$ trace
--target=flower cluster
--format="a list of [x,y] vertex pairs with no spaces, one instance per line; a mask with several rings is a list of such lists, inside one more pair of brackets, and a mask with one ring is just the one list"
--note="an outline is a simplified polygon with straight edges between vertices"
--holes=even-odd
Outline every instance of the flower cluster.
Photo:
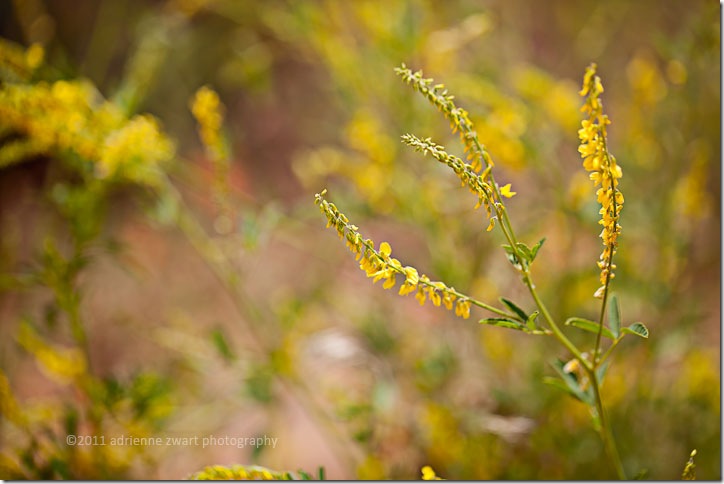
[[601,206],[600,213],[602,217],[599,222],[603,227],[600,237],[602,238],[604,249],[599,258],[598,265],[601,270],[600,281],[602,285],[595,293],[595,297],[603,297],[609,280],[614,277],[615,266],[612,262],[621,228],[618,222],[624,199],[622,194],[618,189],[618,181],[622,176],[622,170],[617,164],[615,158],[608,152],[607,145],[606,126],[610,124],[608,116],[604,114],[600,96],[603,90],[600,78],[596,75],[596,64],[591,64],[586,70],[580,95],[585,97],[585,103],[581,109],[588,117],[582,121],[582,127],[578,132],[581,143],[578,150],[583,159],[583,166],[590,174],[590,178],[598,188],[597,199]]
[[449,94],[443,84],[432,85],[435,80],[423,78],[421,71],[413,72],[404,64],[394,70],[401,78],[426,97],[429,101],[441,111],[450,123],[453,132],[459,132],[461,140],[465,146],[465,151],[474,171],[482,169],[483,164],[487,167],[493,167],[493,161],[484,146],[480,143],[476,132],[466,110],[456,106],[454,102],[454,96]]
[[235,465],[228,467],[217,465],[212,466],[208,466],[190,476],[188,480],[287,480],[306,480],[305,477],[310,477],[304,473],[300,472],[301,476],[288,472],[281,472],[273,470],[260,466],[249,466]]
[[[497,215],[492,214],[495,206],[494,197],[494,191],[490,184],[491,180],[485,176],[490,169],[490,165],[482,175],[475,172],[472,165],[465,163],[459,158],[449,154],[445,150],[443,146],[435,144],[430,138],[422,139],[422,140],[411,134],[405,134],[402,138],[407,145],[424,154],[430,153],[435,159],[453,169],[453,170],[461,181],[462,186],[467,186],[471,192],[478,196],[478,203],[475,208],[479,208],[482,204],[485,206],[490,222],[487,228],[488,231],[492,230]],[[511,191],[511,185],[507,184],[499,189],[501,195],[508,198],[513,196],[517,193]]]
[[215,228],[221,233],[229,233],[232,229],[232,204],[230,196],[230,162],[229,149],[222,134],[222,129],[224,117],[224,107],[217,93],[206,85],[197,90],[190,104],[191,111],[197,121],[199,135],[213,167],[212,193],[221,210],[221,215],[216,219]]
[[[96,177],[130,181],[141,185],[156,186],[160,183],[163,165],[175,156],[174,143],[161,131],[155,118],[148,115],[139,115],[129,118],[114,104],[103,99],[99,92],[88,82],[59,80],[51,83],[43,82],[28,84],[5,82],[0,88],[0,131],[18,133],[21,137],[0,154],[3,165],[21,161],[23,157],[41,153],[72,154],[70,160],[83,159],[91,164],[79,163],[79,167],[91,166]],[[39,62],[43,54],[32,47],[26,54],[29,68]]]
[[391,248],[388,242],[383,242],[376,249],[373,240],[363,238],[358,231],[358,227],[350,223],[347,217],[337,209],[334,203],[328,202],[324,197],[326,190],[315,195],[315,202],[328,220],[327,227],[334,227],[340,238],[344,239],[349,249],[356,254],[356,260],[360,261],[360,268],[365,271],[368,277],[373,278],[373,283],[384,279],[383,288],[388,289],[395,286],[397,276],[402,276],[404,280],[399,290],[399,295],[406,295],[414,292],[416,298],[422,306],[428,298],[436,306],[444,305],[448,310],[452,310],[454,305],[456,315],[465,318],[470,317],[471,299],[439,281],[432,281],[425,275],[420,273],[413,267],[402,265],[399,260],[391,257]]
[[218,94],[207,86],[202,86],[195,94],[190,106],[193,114],[199,125],[199,133],[202,141],[210,157],[214,160],[222,160],[228,158],[227,151],[221,135],[221,130],[223,122],[223,111],[224,107],[221,103]]
[[43,48],[40,44],[33,44],[26,49],[19,45],[4,39],[0,39],[0,80],[7,82],[18,82],[27,80],[33,75],[34,71],[40,67],[45,56],[45,52]]
[[421,470],[422,476],[422,480],[445,480],[436,475],[435,471],[429,466],[424,466]]

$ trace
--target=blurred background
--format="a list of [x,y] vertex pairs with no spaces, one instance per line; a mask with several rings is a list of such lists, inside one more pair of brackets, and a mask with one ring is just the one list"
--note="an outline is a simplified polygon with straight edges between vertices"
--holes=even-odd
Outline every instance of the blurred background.
[[[476,310],[470,320],[372,285],[312,202],[322,188],[367,238],[389,242],[400,261],[490,304],[504,295],[532,311],[533,305],[499,247],[503,240],[497,229],[487,234],[485,214],[448,168],[403,146],[400,135],[429,136],[460,157],[464,150],[441,115],[392,71],[403,62],[446,86],[469,114],[496,164],[496,180],[519,193],[508,204],[516,234],[530,245],[547,237],[532,271],[539,291],[558,321],[575,315],[597,320],[599,218],[594,191],[577,153],[581,80],[586,66],[595,61],[604,84],[603,105],[611,119],[609,147],[624,171],[620,187],[626,199],[614,284],[625,324],[642,320],[652,333],[648,340],[629,337],[616,349],[603,390],[628,475],[659,480],[678,479],[693,448],[699,479],[721,480],[720,344],[721,264],[720,11],[713,1],[627,1],[418,0],[294,1],[270,0],[64,1],[20,0],[0,3],[4,91],[14,84],[81,83],[128,119],[145,112],[153,116],[176,150],[153,183],[139,176],[102,178],[76,148],[36,150],[21,156],[7,148],[29,134],[8,121],[12,102],[2,98],[0,124],[0,392],[0,478],[180,479],[210,464],[257,464],[280,470],[324,470],[330,479],[417,479],[424,464],[450,479],[609,479],[615,477],[585,407],[542,380],[553,372],[549,362],[570,357],[551,340],[475,323],[489,314]],[[111,437],[274,437],[276,446],[193,445],[65,445],[67,435]],[[191,108],[196,91],[206,85],[218,93],[224,117],[217,151],[201,140]],[[13,52],[34,66],[32,45],[43,47],[42,67],[23,77],[10,67]],[[584,347],[591,336],[568,327],[569,336]],[[18,109],[26,123],[43,116]]]

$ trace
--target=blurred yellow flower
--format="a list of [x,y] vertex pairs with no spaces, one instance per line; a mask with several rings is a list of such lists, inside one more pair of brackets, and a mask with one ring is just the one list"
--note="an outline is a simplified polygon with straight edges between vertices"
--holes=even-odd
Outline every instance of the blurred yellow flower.
[[422,475],[422,480],[443,480],[442,478],[438,477],[433,469],[429,466],[425,466],[421,469]]

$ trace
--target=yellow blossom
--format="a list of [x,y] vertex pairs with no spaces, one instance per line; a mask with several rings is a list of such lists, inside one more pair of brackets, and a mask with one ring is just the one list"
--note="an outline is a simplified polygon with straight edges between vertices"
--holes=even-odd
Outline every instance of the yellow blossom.
[[484,166],[489,167],[493,165],[492,160],[484,147],[480,142],[472,123],[466,110],[456,106],[453,100],[454,96],[450,95],[442,84],[433,85],[434,80],[423,78],[421,70],[414,73],[403,64],[400,68],[396,68],[395,72],[407,83],[422,94],[443,113],[450,123],[451,128],[454,133],[459,131],[460,138],[465,147],[465,151],[474,171],[479,171]]
[[616,251],[618,235],[622,232],[618,222],[624,201],[624,197],[618,189],[618,181],[622,176],[622,169],[618,165],[614,156],[609,153],[607,146],[607,134],[606,127],[610,124],[610,120],[603,112],[603,107],[599,97],[603,90],[601,80],[596,74],[596,65],[592,64],[586,71],[580,93],[586,100],[581,110],[588,115],[582,122],[578,133],[581,144],[578,149],[583,159],[583,168],[590,172],[590,178],[598,188],[596,193],[598,202],[601,206],[599,213],[601,217],[599,223],[604,227],[600,235],[604,248],[597,264],[601,271],[600,280],[601,286],[593,296],[602,298],[609,281],[614,277],[612,260]]
[[[375,282],[384,279],[383,288],[389,289],[395,286],[397,275],[404,276],[404,281],[399,290],[400,295],[415,293],[415,297],[421,305],[429,298],[436,307],[442,304],[449,310],[453,310],[453,304],[456,300],[455,314],[466,319],[470,316],[471,302],[470,298],[459,293],[454,289],[439,281],[431,281],[425,274],[420,274],[414,267],[402,265],[398,259],[391,257],[392,249],[388,242],[381,242],[377,248],[371,239],[364,239],[355,225],[351,224],[346,216],[338,210],[336,206],[324,198],[326,190],[321,192],[315,195],[315,202],[327,219],[327,227],[334,227],[340,237],[344,239],[348,248],[354,253],[359,261],[359,267]],[[483,303],[475,302],[479,306],[487,308]]]
[[433,469],[429,466],[424,466],[421,470],[422,476],[422,480],[443,480],[442,478],[438,477]]
[[511,198],[518,193],[511,190],[511,184],[506,184],[506,185],[500,188],[500,191],[501,195],[507,198]]
[[13,84],[3,84],[0,90],[0,125],[12,129],[32,141],[33,151],[63,155],[72,153],[88,161],[93,174],[101,178],[111,178],[154,186],[159,184],[162,166],[173,158],[175,148],[170,139],[162,133],[156,120],[148,115],[135,116],[129,119],[112,103],[105,101],[89,82],[60,80],[52,83],[42,82],[33,85]]

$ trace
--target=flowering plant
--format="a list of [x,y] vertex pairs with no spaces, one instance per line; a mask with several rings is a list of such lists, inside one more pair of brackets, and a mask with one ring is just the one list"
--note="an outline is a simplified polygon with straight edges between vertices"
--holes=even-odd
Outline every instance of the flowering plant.
[[[479,323],[508,328],[531,334],[554,337],[570,354],[569,361],[557,361],[553,365],[558,377],[547,377],[546,382],[560,388],[589,407],[594,426],[600,434],[608,457],[619,478],[625,479],[626,475],[602,398],[602,385],[612,351],[628,333],[648,339],[648,329],[640,321],[623,327],[617,298],[610,290],[615,268],[613,261],[621,228],[619,221],[624,200],[617,184],[623,173],[608,149],[607,130],[610,120],[604,113],[600,96],[604,89],[593,63],[586,70],[580,95],[586,98],[581,110],[586,116],[579,131],[580,148],[584,168],[590,172],[590,178],[598,188],[597,195],[603,229],[600,236],[604,246],[598,262],[601,286],[594,292],[594,297],[601,299],[599,322],[571,316],[563,322],[552,315],[536,290],[532,272],[532,267],[545,238],[530,246],[517,238],[504,201],[516,195],[509,184],[499,185],[494,178],[492,158],[480,140],[466,110],[458,107],[444,86],[424,77],[421,71],[414,72],[403,64],[395,72],[437,108],[449,122],[453,132],[458,133],[465,148],[466,160],[452,155],[429,138],[422,139],[410,134],[402,135],[402,141],[415,150],[427,154],[451,168],[460,181],[479,199],[476,208],[484,206],[488,221],[487,232],[499,226],[507,243],[502,246],[513,268],[517,272],[535,303],[536,309],[529,313],[510,299],[500,297],[502,307],[497,307],[463,293],[440,281],[434,281],[411,266],[403,265],[398,259],[391,257],[392,249],[389,243],[383,242],[376,246],[371,239],[363,237],[356,226],[326,196],[326,189],[315,195],[315,202],[327,219],[327,226],[334,228],[360,262],[360,267],[374,282],[384,280],[383,289],[396,287],[397,277],[401,276],[400,296],[413,293],[421,305],[428,299],[436,306],[443,305],[460,317],[469,319],[472,305],[493,313],[492,317],[480,319]],[[569,326],[595,334],[593,348],[584,350],[572,342],[561,327]],[[602,342],[603,336],[611,341],[605,349]]]

